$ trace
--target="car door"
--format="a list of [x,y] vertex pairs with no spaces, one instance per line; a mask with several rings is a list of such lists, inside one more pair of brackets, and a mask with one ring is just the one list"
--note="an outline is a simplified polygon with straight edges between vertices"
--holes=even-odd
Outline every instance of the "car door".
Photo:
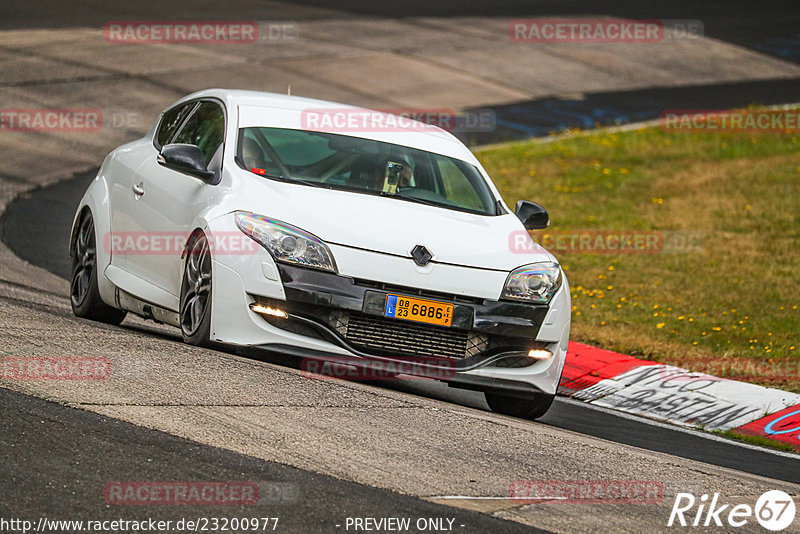
[[[171,295],[176,306],[180,291],[181,255],[184,243],[192,229],[190,226],[199,212],[207,205],[213,186],[198,178],[168,168],[160,164],[157,157],[160,150],[153,149],[152,157],[147,158],[136,172],[141,195],[137,202],[138,211],[137,217],[143,231],[148,237],[149,251],[129,257],[128,267],[131,273],[148,281]],[[203,100],[196,103],[175,134],[168,138],[169,143],[179,143],[192,144],[199,147],[210,170],[221,171],[222,145],[225,129],[225,114],[221,103],[214,100]]]
[[144,234],[144,230],[139,203],[142,198],[142,185],[138,172],[144,162],[155,157],[159,148],[174,136],[197,102],[179,104],[161,115],[153,143],[142,142],[129,149],[118,153],[113,168],[113,176],[108,176],[110,204],[111,231],[116,239],[108,239],[112,251],[111,264],[127,272],[130,271],[130,260],[140,252],[137,242]]

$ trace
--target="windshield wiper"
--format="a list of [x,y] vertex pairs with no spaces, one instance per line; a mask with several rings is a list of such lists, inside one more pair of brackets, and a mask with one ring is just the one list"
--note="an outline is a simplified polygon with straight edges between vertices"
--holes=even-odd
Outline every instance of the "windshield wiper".
[[386,196],[408,201],[441,208],[480,215],[489,215],[491,214],[482,211],[465,208],[455,204],[451,203],[436,202],[434,201],[422,199],[414,197],[404,196],[397,194],[384,193],[380,192],[381,196]]
[[292,183],[312,186],[317,187],[329,188],[327,184],[323,184],[319,182],[310,181],[297,178],[292,178],[281,175],[264,174],[259,176],[261,176],[279,181],[286,183]]
[[432,206],[439,207],[450,207],[449,205],[428,200],[421,199],[414,197],[404,196],[400,194],[396,194],[380,191],[379,195],[383,197],[389,197],[416,203]]

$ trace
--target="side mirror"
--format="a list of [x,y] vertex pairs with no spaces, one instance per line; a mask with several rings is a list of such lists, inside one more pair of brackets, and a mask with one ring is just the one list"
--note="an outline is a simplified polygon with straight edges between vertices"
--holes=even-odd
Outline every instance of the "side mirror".
[[205,163],[203,155],[197,146],[189,144],[170,144],[164,146],[157,158],[158,163],[170,169],[196,177],[207,182],[212,180],[215,174],[213,171],[209,171]]
[[516,216],[520,219],[527,230],[543,229],[549,227],[549,215],[546,209],[536,203],[524,200],[519,200],[516,205],[515,210]]

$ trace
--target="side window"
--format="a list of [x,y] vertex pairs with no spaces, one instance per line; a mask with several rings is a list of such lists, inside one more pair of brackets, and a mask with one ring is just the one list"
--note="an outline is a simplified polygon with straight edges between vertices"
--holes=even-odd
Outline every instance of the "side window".
[[242,134],[240,137],[240,158],[246,169],[253,169],[253,168],[269,170],[275,173],[274,163],[268,152],[263,149],[252,128],[241,129]]
[[156,136],[157,144],[160,147],[167,143],[180,126],[187,115],[195,105],[195,101],[177,106],[165,112],[162,119]]
[[196,145],[203,154],[206,165],[210,162],[223,140],[225,123],[223,110],[219,105],[213,102],[206,101],[200,103],[171,143],[182,143]]
[[453,201],[462,206],[476,210],[482,210],[484,207],[472,184],[464,174],[449,158],[437,157],[437,162],[444,186],[446,198]]

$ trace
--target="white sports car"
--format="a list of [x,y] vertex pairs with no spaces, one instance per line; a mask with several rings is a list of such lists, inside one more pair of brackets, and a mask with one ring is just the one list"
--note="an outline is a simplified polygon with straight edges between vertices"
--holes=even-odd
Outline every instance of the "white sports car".
[[[345,361],[356,368],[374,366],[443,380],[452,386],[483,391],[492,410],[531,419],[543,415],[552,403],[564,363],[570,328],[570,291],[556,258],[531,241],[525,229],[546,228],[549,214],[533,202],[519,201],[514,214],[504,203],[491,180],[472,153],[455,137],[441,129],[383,113],[315,100],[265,93],[214,89],[191,94],[165,110],[146,136],[109,153],[78,206],[69,243],[72,260],[71,302],[75,315],[114,324],[121,322],[127,312],[179,327],[186,342],[200,346],[216,343],[267,348],[319,361]],[[509,245],[524,236],[524,255]]]

